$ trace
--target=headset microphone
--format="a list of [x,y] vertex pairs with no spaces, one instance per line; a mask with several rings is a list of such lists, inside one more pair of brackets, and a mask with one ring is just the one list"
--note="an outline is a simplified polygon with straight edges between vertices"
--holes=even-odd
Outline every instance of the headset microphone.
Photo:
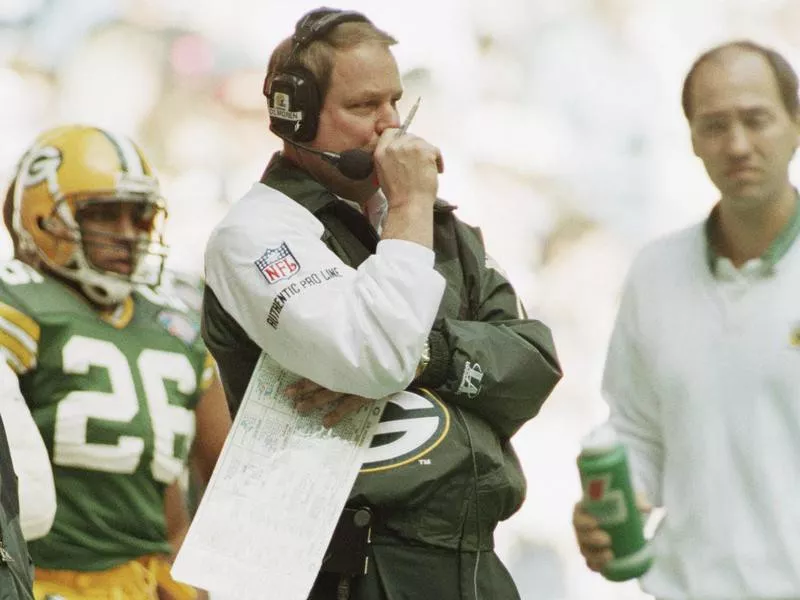
[[374,168],[373,159],[371,154],[361,149],[351,149],[340,153],[337,162],[330,161],[345,177],[356,180],[363,180],[370,176],[373,172]]
[[364,150],[360,149],[352,149],[339,153],[328,151],[321,151],[298,143],[286,137],[278,135],[285,141],[295,147],[319,156],[339,170],[345,177],[355,180],[362,180],[368,178],[373,171],[373,160],[371,154]]

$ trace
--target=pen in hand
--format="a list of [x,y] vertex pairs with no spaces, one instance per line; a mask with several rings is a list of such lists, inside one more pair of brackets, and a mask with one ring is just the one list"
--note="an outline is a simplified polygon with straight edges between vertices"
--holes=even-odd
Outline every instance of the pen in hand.
[[[421,101],[421,95],[413,105],[410,110],[406,118],[402,124],[399,129],[399,135],[401,136],[405,134],[408,128],[416,113]],[[439,156],[436,161],[437,171],[441,174],[444,170],[443,159]]]
[[399,130],[399,135],[404,135],[408,128],[416,113],[421,101],[421,96],[419,96],[411,108],[406,118],[402,124]]

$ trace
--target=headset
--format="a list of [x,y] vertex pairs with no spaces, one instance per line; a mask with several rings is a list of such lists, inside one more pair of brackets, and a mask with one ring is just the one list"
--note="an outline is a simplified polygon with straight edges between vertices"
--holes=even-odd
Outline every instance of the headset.
[[322,39],[335,27],[346,22],[371,22],[363,14],[353,11],[346,11],[323,7],[309,12],[298,20],[292,39],[293,46],[284,66],[277,70],[273,77],[265,79],[263,93],[268,101],[268,110],[270,118],[270,129],[278,136],[288,141],[299,143],[312,141],[316,136],[323,97],[312,72],[297,61],[298,53],[314,41]]

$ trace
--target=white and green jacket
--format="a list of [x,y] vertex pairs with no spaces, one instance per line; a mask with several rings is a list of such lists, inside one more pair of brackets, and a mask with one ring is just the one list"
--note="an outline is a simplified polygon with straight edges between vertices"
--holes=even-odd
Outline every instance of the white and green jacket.
[[[408,242],[381,239],[369,219],[283,159],[275,157],[259,183],[237,203],[211,236],[206,255],[206,290],[203,319],[203,335],[220,368],[222,382],[235,412],[262,348],[286,368],[331,389],[378,398],[410,386],[426,388],[415,405],[388,405],[370,454],[354,486],[349,504],[372,506],[382,521],[372,540],[370,564],[377,565],[355,589],[353,600],[399,598],[454,600],[471,591],[475,551],[481,550],[479,582],[483,597],[504,600],[518,598],[513,582],[492,551],[494,526],[517,510],[524,499],[525,480],[509,440],[519,427],[535,416],[561,375],[550,332],[544,325],[521,314],[517,297],[505,276],[490,266],[479,231],[456,219],[453,206],[438,201],[434,207],[434,252]],[[425,340],[430,343],[430,362],[420,377],[413,377]],[[463,579],[464,585],[452,580],[448,573]]]

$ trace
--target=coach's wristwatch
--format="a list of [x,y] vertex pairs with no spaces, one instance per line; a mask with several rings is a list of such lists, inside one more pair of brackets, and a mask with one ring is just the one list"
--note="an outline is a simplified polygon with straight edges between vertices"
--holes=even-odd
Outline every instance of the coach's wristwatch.
[[426,340],[423,347],[422,351],[416,370],[415,375],[415,379],[418,379],[423,373],[428,365],[430,361],[430,345],[428,340]]

